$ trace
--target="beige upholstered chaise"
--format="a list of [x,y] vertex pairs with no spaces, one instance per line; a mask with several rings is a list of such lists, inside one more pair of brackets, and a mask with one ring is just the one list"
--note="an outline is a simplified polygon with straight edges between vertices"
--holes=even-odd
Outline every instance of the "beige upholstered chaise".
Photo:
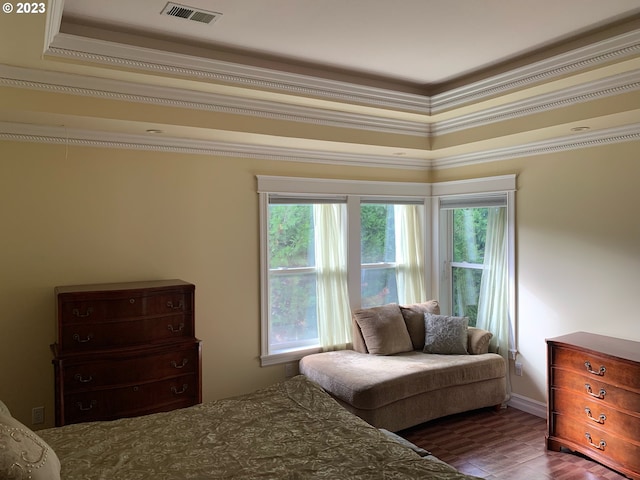
[[506,399],[506,363],[500,355],[487,352],[492,333],[468,326],[463,318],[440,316],[437,300],[424,303],[406,306],[394,304],[358,310],[353,313],[353,350],[325,352],[306,356],[300,362],[300,372],[320,385],[347,409],[374,426],[392,431],[398,431],[443,416],[484,407],[501,405]]

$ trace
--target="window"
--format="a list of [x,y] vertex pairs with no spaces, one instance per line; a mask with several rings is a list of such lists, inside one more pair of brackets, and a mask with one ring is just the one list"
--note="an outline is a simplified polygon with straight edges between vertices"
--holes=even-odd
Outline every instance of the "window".
[[314,250],[313,204],[279,204],[269,204],[268,244],[269,248],[269,280],[271,328],[269,332],[269,340],[270,350],[284,350],[318,343],[315,255]]
[[494,332],[493,348],[506,357],[509,351],[514,356],[512,317],[513,313],[513,222],[509,220],[509,206],[513,201],[509,193],[446,197],[440,199],[440,254],[442,269],[440,291],[441,307],[455,316],[467,316],[470,324]]
[[[483,283],[488,271],[487,256],[493,206],[506,212],[511,193],[494,193],[512,190],[515,186],[515,176],[435,184],[391,182],[368,182],[258,176],[258,191],[260,196],[261,268],[262,366],[297,360],[306,354],[346,346],[351,342],[351,310],[358,308],[393,303],[407,304],[438,298],[444,311],[472,317],[472,323],[482,317]],[[509,282],[513,280],[511,249],[506,256],[509,260]],[[507,308],[513,309],[510,282]],[[439,274],[442,281],[431,283]],[[447,265],[441,273],[438,265]],[[473,191],[473,196],[461,195]]]
[[363,308],[391,303],[407,304],[426,300],[425,277],[425,213],[424,202],[361,202],[361,294],[360,303]]
[[[380,184],[366,181],[367,190],[358,192],[364,185],[359,182],[338,183],[338,187],[346,187],[343,193],[328,194],[322,192],[262,193],[262,246],[263,278],[262,282],[263,342],[262,364],[289,361],[309,352],[344,347],[351,343],[351,309],[390,303],[410,303],[427,300],[425,259],[425,208],[427,184],[383,184],[388,189],[403,193],[403,197],[375,196]],[[415,193],[410,198],[406,196],[407,185],[414,186]],[[316,181],[323,190],[334,182]],[[299,181],[287,179],[285,187],[290,188]]]
[[471,327],[476,325],[481,280],[484,269],[484,255],[486,236],[488,208],[480,207],[478,208],[458,208],[442,212],[449,217],[444,221],[452,223],[450,229],[451,241],[451,257],[448,261],[449,269],[446,276],[450,281],[452,314],[458,316],[468,316]]

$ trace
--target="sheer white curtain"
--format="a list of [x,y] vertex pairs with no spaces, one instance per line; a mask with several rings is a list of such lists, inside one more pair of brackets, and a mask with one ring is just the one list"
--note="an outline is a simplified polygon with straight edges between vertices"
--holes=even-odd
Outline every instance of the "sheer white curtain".
[[345,204],[314,204],[315,259],[317,272],[317,301],[318,329],[320,344],[323,350],[345,349],[351,341],[351,316],[347,285],[347,216]]
[[401,205],[394,205],[396,252],[396,264],[398,295],[398,302],[402,305],[427,301],[424,277],[424,232],[423,228],[424,214],[422,205]]
[[[514,340],[509,317],[508,272],[508,254],[507,209],[503,207],[490,207],[488,213],[486,238],[484,258],[484,268],[481,281],[477,320],[477,327],[493,332],[489,350],[501,354],[509,366],[510,351],[514,349]],[[507,386],[509,395],[511,390],[509,378],[507,374]]]

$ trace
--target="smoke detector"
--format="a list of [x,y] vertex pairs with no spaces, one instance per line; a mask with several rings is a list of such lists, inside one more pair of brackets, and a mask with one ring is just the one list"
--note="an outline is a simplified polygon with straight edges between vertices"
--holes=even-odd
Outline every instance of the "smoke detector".
[[164,15],[181,18],[207,24],[212,24],[223,14],[216,12],[207,11],[171,2],[168,2],[160,13]]

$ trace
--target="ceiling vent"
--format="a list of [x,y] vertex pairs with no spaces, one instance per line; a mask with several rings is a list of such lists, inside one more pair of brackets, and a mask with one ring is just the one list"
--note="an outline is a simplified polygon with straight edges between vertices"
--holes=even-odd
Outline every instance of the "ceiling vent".
[[168,2],[161,12],[161,14],[186,19],[207,24],[212,24],[222,15],[221,13],[205,11],[200,9],[196,9],[191,7],[170,2]]

